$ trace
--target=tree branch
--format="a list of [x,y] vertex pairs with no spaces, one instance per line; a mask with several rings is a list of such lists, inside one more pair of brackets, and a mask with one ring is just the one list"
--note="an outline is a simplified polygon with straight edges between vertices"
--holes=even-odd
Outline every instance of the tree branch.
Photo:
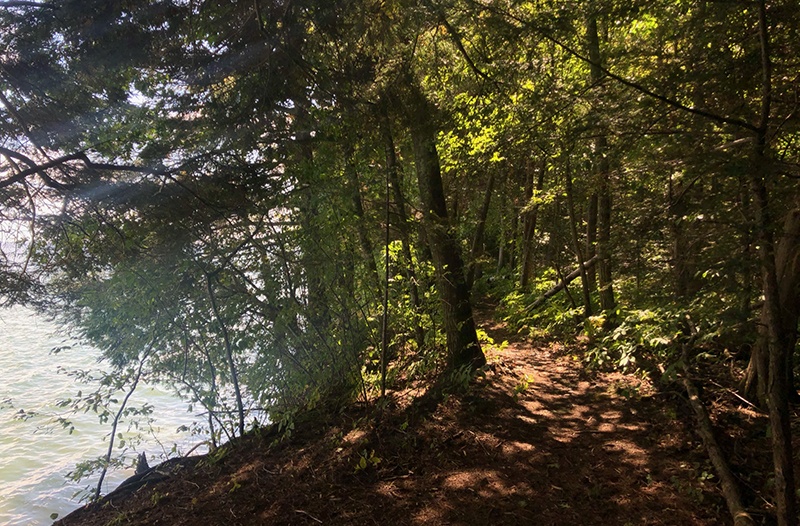
[[72,161],[80,161],[88,168],[92,169],[110,171],[123,171],[163,176],[170,174],[169,170],[158,170],[146,167],[93,162],[84,152],[78,152],[59,157],[42,164],[38,164],[33,160],[23,154],[0,146],[0,154],[16,159],[26,164],[28,168],[0,182],[0,189],[10,186],[25,179],[30,176],[36,174],[40,175],[47,185],[60,190],[68,190],[76,187],[72,184],[67,185],[54,180],[46,174],[47,170],[61,166]]
[[687,106],[673,99],[657,93],[642,85],[627,79],[610,71],[608,68],[594,62],[552,36],[542,31],[539,31],[540,35],[560,47],[569,54],[590,65],[597,68],[606,76],[617,81],[626,86],[677,109],[703,117],[720,123],[727,124],[753,131],[758,131],[757,127],[746,121],[721,115],[705,110],[691,106]]
[[40,2],[31,1],[13,0],[7,0],[5,1],[0,1],[0,8],[6,8],[29,7],[37,7],[42,8],[57,9],[57,6],[52,4]]
[[468,54],[458,33],[448,21],[443,13],[441,16],[441,22],[447,30],[460,53],[463,56],[471,70],[477,75],[487,81],[493,81],[487,74],[480,70]]
[[[616,74],[570,47],[545,31],[536,27],[533,23],[504,10],[492,7],[490,10],[536,32],[545,39],[553,43],[574,57],[598,69],[606,76],[632,89],[677,109],[712,120],[719,123],[732,125],[753,132],[757,132],[759,128],[749,122],[736,118],[723,116],[709,111],[683,104],[678,101],[657,93],[642,85]],[[488,9],[485,5],[479,4],[484,9]]]

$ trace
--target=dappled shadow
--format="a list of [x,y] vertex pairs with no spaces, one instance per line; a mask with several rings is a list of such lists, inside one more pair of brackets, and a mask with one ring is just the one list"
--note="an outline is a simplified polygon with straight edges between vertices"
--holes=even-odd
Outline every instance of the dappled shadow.
[[195,472],[141,488],[123,502],[116,502],[62,524],[91,526],[117,520],[122,524],[220,524],[461,525],[594,524],[713,525],[726,523],[724,509],[715,492],[699,445],[660,393],[641,396],[635,379],[621,376],[587,376],[563,346],[535,347],[502,332],[502,326],[484,326],[496,341],[511,340],[510,346],[490,352],[490,366],[465,395],[444,395],[434,404],[409,404],[385,412],[377,425],[374,413],[356,409],[299,426],[289,441],[274,445],[274,436],[251,434],[221,453],[204,458]]
[[[713,484],[702,480],[708,477],[701,449],[673,413],[660,405],[658,393],[651,398],[625,397],[613,391],[623,387],[603,379],[582,378],[577,364],[557,348],[533,348],[523,343],[512,343],[509,347],[493,355],[489,374],[468,395],[444,404],[429,422],[420,423],[420,434],[428,438],[426,446],[438,453],[426,456],[437,465],[439,472],[432,481],[425,473],[376,484],[381,495],[417,495],[417,505],[408,510],[408,524],[725,524],[722,503],[713,491]],[[450,418],[457,421],[458,435],[448,436]],[[497,342],[509,335],[498,334]]]

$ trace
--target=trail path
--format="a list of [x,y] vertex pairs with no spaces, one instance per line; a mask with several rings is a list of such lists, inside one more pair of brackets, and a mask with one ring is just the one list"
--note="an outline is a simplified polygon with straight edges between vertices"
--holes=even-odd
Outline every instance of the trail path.
[[476,380],[467,393],[448,396],[430,413],[416,413],[400,393],[395,393],[397,403],[376,422],[374,409],[351,408],[343,413],[300,421],[290,440],[274,445],[274,436],[250,434],[223,451],[169,477],[137,488],[134,492],[78,512],[62,521],[63,526],[152,525],[365,525],[473,526],[506,525],[643,525],[706,526],[726,524],[724,509],[700,443],[684,423],[692,420],[668,394],[657,393],[634,377],[617,374],[586,374],[575,355],[580,351],[559,345],[532,345],[484,315],[480,324],[498,345],[487,349],[490,364],[485,376]]
[[514,514],[519,518],[526,517],[538,524],[723,524],[724,515],[713,509],[719,505],[700,444],[672,408],[665,395],[657,393],[638,378],[617,374],[585,374],[578,357],[562,345],[534,346],[508,331],[504,324],[483,317],[481,326],[497,344],[508,340],[510,344],[488,350],[492,373],[487,376],[484,397],[497,406],[491,418],[475,418],[476,439],[497,455],[496,470],[483,479],[488,494],[493,487],[500,489],[507,485],[503,480],[513,480],[515,493],[523,510]]

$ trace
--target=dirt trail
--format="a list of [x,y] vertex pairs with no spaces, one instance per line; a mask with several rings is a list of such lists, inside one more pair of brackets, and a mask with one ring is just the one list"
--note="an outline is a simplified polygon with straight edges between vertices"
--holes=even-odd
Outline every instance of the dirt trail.
[[561,345],[533,346],[508,332],[502,323],[484,320],[481,327],[498,343],[509,340],[509,345],[489,350],[493,372],[486,379],[485,393],[497,406],[493,419],[476,419],[472,424],[486,445],[497,450],[500,477],[525,482],[516,488],[527,495],[525,515],[541,524],[723,524],[717,509],[721,504],[713,489],[700,445],[665,399],[638,378],[617,374],[586,375],[578,358]]
[[[482,327],[498,343],[509,340],[507,347],[487,349],[490,365],[487,374],[475,382],[468,394],[447,396],[430,415],[411,414],[401,403],[376,424],[371,413],[356,409],[299,427],[291,440],[278,446],[256,434],[243,438],[220,458],[202,460],[193,471],[142,487],[134,495],[93,506],[62,521],[64,525],[150,524],[423,525],[713,525],[728,523],[701,447],[666,395],[655,393],[635,378],[618,374],[585,375],[582,366],[563,345],[534,346],[509,333],[503,325],[483,319]],[[364,457],[367,468],[357,467]]]

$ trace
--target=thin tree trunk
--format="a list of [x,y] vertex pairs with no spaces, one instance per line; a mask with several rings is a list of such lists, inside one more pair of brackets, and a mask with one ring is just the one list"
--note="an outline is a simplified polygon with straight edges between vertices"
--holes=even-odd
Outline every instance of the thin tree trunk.
[[[590,196],[588,200],[586,235],[586,256],[588,260],[596,255],[597,251],[596,245],[597,239],[598,202],[598,196],[595,190]],[[594,268],[588,270],[587,276],[590,289],[595,290],[597,286],[596,269]]]
[[677,298],[686,298],[689,294],[689,283],[693,273],[688,263],[688,244],[685,233],[684,224],[684,218],[686,214],[686,196],[680,185],[676,190],[673,175],[669,174],[668,182],[669,214],[669,226],[672,237],[671,266],[673,273],[675,293]]
[[[610,182],[610,164],[607,156],[608,152],[607,138],[601,133],[594,141],[594,150],[597,182],[598,186],[597,196],[598,200],[597,209],[597,253],[599,257],[598,268],[598,274],[601,309],[607,312],[613,312],[615,305],[611,265],[610,241],[612,205]],[[590,77],[593,84],[597,83],[602,79],[601,58],[596,16],[592,13],[589,17],[587,23],[587,41],[590,59],[592,63],[590,69]]]
[[411,239],[409,218],[406,209],[406,202],[402,191],[394,140],[388,115],[384,111],[381,122],[381,131],[383,137],[387,172],[398,217],[398,230],[401,237],[402,251],[405,262],[404,271],[408,282],[410,299],[414,310],[414,330],[415,338],[418,348],[423,348],[425,340],[425,332],[420,322],[422,311],[419,290],[418,281],[411,249]]
[[345,170],[348,186],[350,187],[351,199],[357,222],[356,228],[358,234],[361,251],[367,265],[372,282],[373,288],[376,292],[381,290],[381,282],[374,256],[373,244],[369,237],[366,226],[364,208],[360,188],[360,183],[357,172],[352,160],[353,153],[352,147],[348,146],[345,152]]
[[467,285],[472,288],[475,278],[479,258],[482,252],[483,241],[484,233],[494,187],[495,176],[493,172],[489,177],[481,209],[480,210],[472,243],[471,250],[471,260],[468,267],[467,281]]
[[571,235],[574,249],[578,262],[578,269],[581,277],[582,287],[582,294],[584,306],[584,318],[592,317],[592,308],[590,287],[588,275],[586,267],[584,263],[580,240],[578,233],[577,221],[575,211],[573,186],[570,161],[567,155],[565,170],[565,181],[567,201]]
[[520,288],[525,292],[528,288],[532,270],[533,237],[535,230],[534,218],[535,208],[530,208],[530,203],[533,193],[533,174],[527,162],[525,166],[524,173],[525,180],[524,181],[523,202],[521,216],[523,220],[520,271]]
[[141,358],[131,386],[125,396],[113,420],[109,439],[109,443],[106,454],[104,458],[104,462],[95,491],[94,496],[95,501],[99,500],[102,489],[102,485],[106,476],[111,459],[116,438],[118,425],[130,398],[135,391],[141,378],[144,365],[152,347],[149,347]]
[[[319,215],[319,207],[311,185],[307,183],[301,189],[302,201],[299,209],[301,261],[305,277],[306,295],[305,315],[310,325],[317,328],[319,333],[326,333],[331,321],[331,315],[324,282],[321,262],[322,256],[318,255],[320,243],[318,232],[315,222]],[[314,164],[314,147],[308,140],[298,140],[297,149],[295,153],[294,166],[302,180],[302,174],[313,172]],[[311,103],[303,97],[297,104],[298,108],[296,122],[297,132],[304,132],[312,128],[309,110]]]
[[502,274],[503,269],[505,265],[505,253],[508,235],[507,233],[506,222],[508,215],[507,209],[508,205],[508,193],[505,188],[507,185],[507,176],[504,172],[501,176],[501,186],[499,207],[500,221],[500,237],[497,256],[497,269],[498,274]]
[[528,166],[526,175],[524,212],[522,213],[523,220],[522,256],[521,258],[520,281],[520,286],[523,290],[527,290],[533,271],[534,261],[533,257],[534,245],[533,241],[535,234],[537,224],[539,207],[538,204],[531,207],[530,203],[535,191],[537,195],[542,191],[544,180],[545,165],[544,160],[538,172],[535,187],[533,181],[533,172]]
[[231,376],[232,383],[237,406],[238,420],[238,428],[240,436],[243,436],[245,431],[245,421],[243,400],[239,384],[238,371],[234,361],[232,345],[226,324],[223,319],[219,310],[212,282],[212,275],[206,272],[207,289],[213,313],[216,319],[222,333],[226,357]]

